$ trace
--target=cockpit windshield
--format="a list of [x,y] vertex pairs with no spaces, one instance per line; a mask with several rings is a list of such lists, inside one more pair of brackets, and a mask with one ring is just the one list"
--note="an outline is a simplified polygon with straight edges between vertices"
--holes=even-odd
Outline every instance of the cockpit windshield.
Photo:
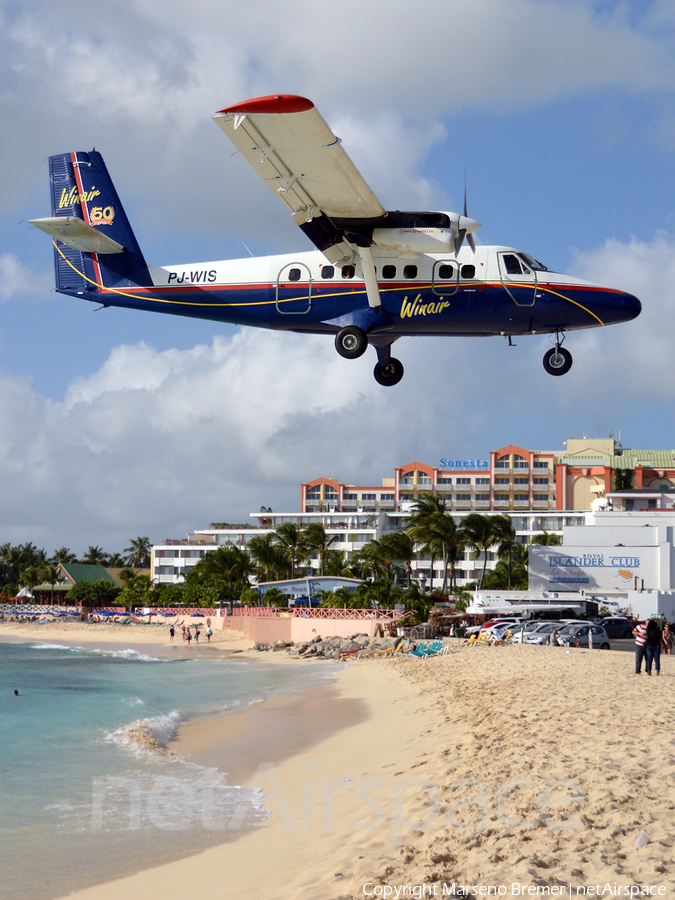
[[518,254],[523,261],[533,270],[538,271],[548,271],[548,268],[528,254],[523,252],[519,252]]

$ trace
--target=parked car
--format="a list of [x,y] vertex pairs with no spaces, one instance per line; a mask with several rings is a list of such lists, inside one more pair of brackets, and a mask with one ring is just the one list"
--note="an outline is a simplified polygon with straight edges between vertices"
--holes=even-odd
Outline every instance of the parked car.
[[609,637],[603,626],[586,623],[584,624],[574,624],[568,625],[561,629],[558,636],[559,645],[568,647],[575,646],[577,639],[580,647],[589,647],[589,630],[592,635],[592,643],[593,649],[610,649]]
[[534,620],[536,621],[527,622],[515,627],[513,631],[512,638],[513,642],[518,643],[527,642],[526,639],[529,635],[536,632],[544,625],[549,624],[549,620]]
[[605,629],[607,634],[610,639],[625,639],[633,637],[633,627],[630,622],[626,617],[621,617],[617,616],[603,618],[598,624]]
[[564,626],[560,621],[547,621],[539,624],[537,628],[524,635],[523,642],[529,644],[547,644],[554,629],[557,629],[559,633]]

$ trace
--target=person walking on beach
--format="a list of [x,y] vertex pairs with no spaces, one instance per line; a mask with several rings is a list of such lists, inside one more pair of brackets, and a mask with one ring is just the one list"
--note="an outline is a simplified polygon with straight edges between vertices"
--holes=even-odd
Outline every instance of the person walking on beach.
[[662,638],[663,642],[663,647],[665,655],[672,655],[673,639],[673,634],[671,630],[668,622],[666,622],[665,625]]
[[639,622],[633,631],[635,638],[635,674],[641,674],[642,663],[645,656],[645,649],[647,625],[647,622]]
[[208,627],[207,625],[206,635],[208,643],[210,644],[212,634],[212,630],[210,624]]
[[184,643],[186,640],[186,628],[183,624],[182,629],[182,639]]
[[170,641],[173,642],[174,640],[175,633],[175,629],[173,624],[172,623],[169,630],[170,636]]
[[647,675],[651,676],[652,672],[652,664],[655,664],[656,676],[660,675],[660,657],[662,642],[662,634],[658,624],[654,619],[650,619],[647,623],[646,628],[646,641],[645,645],[646,663],[645,662]]
[[190,647],[192,638],[190,630],[189,631],[189,627],[186,632],[185,639],[187,641],[188,647]]
[[195,634],[194,638],[197,645],[198,644],[199,638],[199,628],[196,624],[195,629]]
[[554,646],[558,646],[558,631],[554,628],[550,636],[548,641],[549,645]]

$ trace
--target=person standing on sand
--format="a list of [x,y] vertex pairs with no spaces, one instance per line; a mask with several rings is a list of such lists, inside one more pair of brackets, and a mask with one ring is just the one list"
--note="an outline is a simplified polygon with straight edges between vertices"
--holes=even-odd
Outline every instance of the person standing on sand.
[[632,632],[635,637],[635,673],[640,674],[645,653],[645,649],[647,625],[647,622],[639,622]]
[[186,628],[183,624],[182,629],[182,639],[184,643],[186,640]]
[[187,641],[188,647],[190,647],[192,638],[190,630],[189,631],[189,627],[186,632],[185,639]]
[[667,655],[672,655],[673,639],[673,634],[671,630],[668,622],[666,621],[662,637],[664,653]]
[[206,634],[208,643],[210,644],[212,634],[212,630],[210,626],[207,626]]
[[662,642],[662,634],[658,624],[655,620],[651,619],[647,622],[646,629],[646,641],[645,645],[646,661],[646,673],[651,677],[652,664],[654,663],[656,671],[656,676],[660,675],[660,657]]
[[199,638],[199,628],[196,624],[195,629],[195,637],[194,637],[196,644],[198,644]]
[[170,635],[170,641],[172,642],[174,641],[175,631],[175,630],[173,623],[170,627],[169,631]]

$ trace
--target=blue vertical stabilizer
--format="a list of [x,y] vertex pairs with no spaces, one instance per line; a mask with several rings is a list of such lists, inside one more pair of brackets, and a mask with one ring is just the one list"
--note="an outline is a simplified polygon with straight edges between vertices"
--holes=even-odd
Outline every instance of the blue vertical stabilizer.
[[95,292],[96,286],[119,289],[152,284],[148,268],[102,157],[99,152],[72,152],[49,157],[52,217],[71,217],[82,220],[101,234],[123,246],[123,253],[88,253],[68,246],[60,241],[56,241],[55,257],[56,287],[58,291],[71,294]]

